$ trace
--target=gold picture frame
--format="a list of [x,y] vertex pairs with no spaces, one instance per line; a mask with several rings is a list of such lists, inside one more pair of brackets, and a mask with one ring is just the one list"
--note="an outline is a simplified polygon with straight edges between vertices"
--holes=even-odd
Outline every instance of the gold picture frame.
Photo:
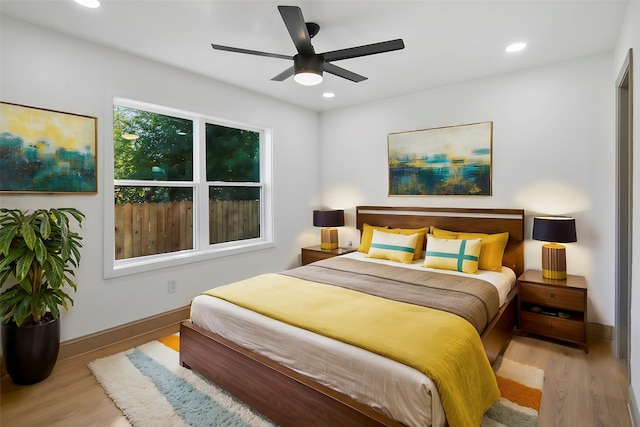
[[97,194],[97,184],[97,118],[89,116],[46,109],[5,102],[0,102],[0,193],[60,193]]
[[471,195],[492,196],[492,139],[493,121],[404,132],[392,133],[388,135],[388,158],[389,196],[458,195]]

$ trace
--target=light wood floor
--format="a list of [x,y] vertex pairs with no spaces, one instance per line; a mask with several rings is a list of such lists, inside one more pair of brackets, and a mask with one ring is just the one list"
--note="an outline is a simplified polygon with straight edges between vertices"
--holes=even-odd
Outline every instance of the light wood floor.
[[[624,365],[613,356],[610,342],[590,342],[590,354],[586,354],[580,349],[531,337],[522,337],[515,335],[503,356],[519,362],[540,367],[545,371],[545,378],[539,422],[538,426],[587,427],[591,426],[632,427],[626,403],[628,386]],[[30,386],[16,386],[6,377],[2,378],[0,400],[0,425],[7,427],[46,426],[82,426],[121,427],[129,424],[95,381],[87,367],[88,363],[98,357],[104,357],[174,332],[169,328],[154,334],[135,338],[58,363],[52,375],[41,383]]]

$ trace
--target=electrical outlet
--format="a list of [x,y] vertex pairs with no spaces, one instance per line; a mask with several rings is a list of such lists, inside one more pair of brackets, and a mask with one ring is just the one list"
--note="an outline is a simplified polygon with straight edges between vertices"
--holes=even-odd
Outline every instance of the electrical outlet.
[[168,289],[168,293],[175,293],[177,290],[177,280],[173,279],[171,279],[167,281]]

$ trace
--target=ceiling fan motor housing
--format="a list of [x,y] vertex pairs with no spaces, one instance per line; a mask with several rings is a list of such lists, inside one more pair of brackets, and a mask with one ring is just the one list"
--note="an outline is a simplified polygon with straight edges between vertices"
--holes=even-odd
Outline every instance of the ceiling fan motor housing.
[[321,54],[311,55],[296,54],[293,58],[294,62],[294,68],[296,73],[303,72],[309,72],[321,75],[323,71],[324,67],[324,58]]

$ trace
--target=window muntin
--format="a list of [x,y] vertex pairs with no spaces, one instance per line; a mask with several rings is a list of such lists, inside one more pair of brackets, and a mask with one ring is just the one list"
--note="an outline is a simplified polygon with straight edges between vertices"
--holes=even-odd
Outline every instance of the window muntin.
[[[270,177],[270,132],[187,112],[120,98],[114,100],[113,121],[114,148],[113,161],[114,240],[111,245],[114,252],[111,273],[105,269],[107,276],[143,271],[153,268],[154,263],[162,262],[163,266],[175,265],[250,250],[273,246],[272,232],[268,224],[273,220],[270,208],[270,191],[267,187]],[[122,220],[115,212],[124,205],[139,203],[137,217]],[[141,223],[137,238],[133,232],[127,237],[118,237],[118,229],[124,227],[125,221]],[[125,239],[135,240],[142,248],[124,250],[121,246]],[[167,214],[167,205],[185,205],[190,205],[185,214],[177,214],[174,206]],[[177,230],[182,239],[160,240],[169,232],[176,236]],[[181,220],[178,226],[171,220],[176,214]],[[126,153],[141,155],[128,158]],[[217,204],[228,206],[221,211]],[[130,153],[140,147],[139,153]],[[155,216],[155,225],[150,225]]]

